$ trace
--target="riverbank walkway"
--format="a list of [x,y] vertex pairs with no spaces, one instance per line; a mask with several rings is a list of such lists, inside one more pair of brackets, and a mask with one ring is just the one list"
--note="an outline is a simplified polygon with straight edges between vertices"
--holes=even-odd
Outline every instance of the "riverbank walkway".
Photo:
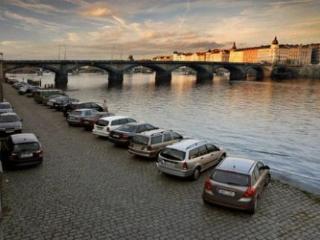
[[4,239],[20,240],[41,239],[82,239],[207,239],[320,239],[320,201],[301,191],[274,180],[262,196],[257,213],[252,216],[243,212],[204,204],[201,197],[204,182],[208,173],[203,174],[198,181],[187,181],[159,174],[152,161],[131,157],[125,149],[117,148],[110,143],[78,128],[69,127],[61,113],[37,104],[30,98],[18,95],[15,90],[8,85],[4,85],[5,98],[13,104],[17,113],[23,118],[24,132],[34,132],[43,144],[44,160],[42,166],[18,170],[4,171],[4,216],[0,226]]

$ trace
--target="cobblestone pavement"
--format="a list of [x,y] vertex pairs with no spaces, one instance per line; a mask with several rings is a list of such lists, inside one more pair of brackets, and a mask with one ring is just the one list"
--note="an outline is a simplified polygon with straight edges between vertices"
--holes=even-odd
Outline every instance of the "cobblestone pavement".
[[5,172],[5,215],[1,224],[4,239],[157,239],[320,239],[320,201],[288,185],[273,181],[262,197],[258,211],[254,216],[242,212],[204,204],[200,196],[207,172],[197,181],[183,180],[159,174],[152,161],[131,157],[125,149],[116,148],[110,143],[78,128],[69,127],[60,113],[34,103],[32,99],[20,96],[9,86],[5,84],[5,96],[13,105],[24,121],[25,132],[35,132],[39,137],[43,145],[45,156],[43,166]]

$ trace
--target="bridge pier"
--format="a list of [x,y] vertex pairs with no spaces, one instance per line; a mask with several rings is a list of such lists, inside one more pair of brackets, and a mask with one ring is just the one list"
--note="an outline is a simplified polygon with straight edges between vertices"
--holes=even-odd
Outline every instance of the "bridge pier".
[[61,89],[65,89],[67,88],[68,80],[68,73],[66,72],[56,72],[55,75],[55,87]]
[[171,80],[172,76],[171,71],[156,71],[155,78],[155,83],[158,85],[171,83]]
[[119,72],[121,71],[117,72],[108,72],[108,86],[110,87],[117,86],[121,86],[123,83],[123,72]]

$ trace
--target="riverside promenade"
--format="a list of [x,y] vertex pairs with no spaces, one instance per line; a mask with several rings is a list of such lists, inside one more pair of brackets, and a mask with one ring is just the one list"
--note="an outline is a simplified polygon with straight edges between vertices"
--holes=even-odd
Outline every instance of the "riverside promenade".
[[243,212],[204,204],[201,198],[202,189],[207,173],[203,174],[198,181],[187,181],[159,174],[152,161],[131,157],[125,149],[116,148],[110,143],[78,128],[69,127],[61,113],[37,104],[32,99],[18,95],[14,89],[4,84],[5,98],[13,104],[17,113],[23,118],[24,132],[34,132],[39,138],[44,148],[44,163],[38,167],[18,170],[4,171],[4,216],[0,225],[3,239],[21,240],[42,239],[70,240],[77,239],[224,239],[320,239],[320,200],[313,197],[297,189],[274,180],[264,193],[259,203],[259,208],[256,214],[252,216]]

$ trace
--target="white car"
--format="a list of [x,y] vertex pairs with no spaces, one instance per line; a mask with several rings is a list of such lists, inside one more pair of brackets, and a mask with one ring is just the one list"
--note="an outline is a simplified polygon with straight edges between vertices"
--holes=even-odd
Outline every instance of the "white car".
[[110,116],[108,117],[104,117],[99,119],[94,125],[94,127],[92,131],[93,134],[104,137],[109,137],[110,131],[111,131],[119,127],[128,123],[135,122],[137,121],[133,119],[125,116]]
[[174,144],[168,146],[163,150],[159,153],[158,160],[156,164],[159,170],[164,173],[181,177],[191,177],[196,180],[200,177],[200,173],[216,165],[226,157],[226,153],[223,149],[219,148],[212,144],[206,141],[195,139],[186,139]]

